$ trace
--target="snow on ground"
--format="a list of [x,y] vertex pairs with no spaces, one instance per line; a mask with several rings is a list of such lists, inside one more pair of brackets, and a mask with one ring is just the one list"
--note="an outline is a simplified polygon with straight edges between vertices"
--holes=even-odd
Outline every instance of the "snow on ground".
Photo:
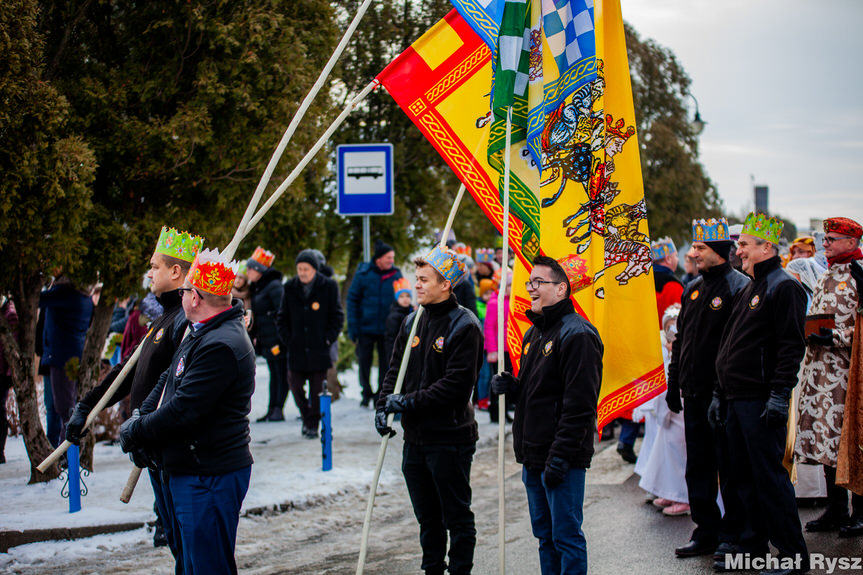
[[[340,399],[332,404],[333,418],[333,470],[322,472],[321,441],[302,438],[298,411],[289,395],[285,409],[286,422],[255,423],[256,419],[267,412],[269,375],[265,361],[259,359],[251,415],[251,447],[254,458],[250,487],[243,506],[244,510],[266,508],[272,509],[315,505],[350,490],[368,491],[380,445],[380,439],[373,426],[373,410],[358,406],[361,395],[356,369],[340,374],[339,379],[345,388]],[[9,437],[6,449],[7,464],[0,467],[0,531],[59,528],[153,521],[153,495],[145,472],[129,504],[120,503],[119,495],[133,466],[117,445],[98,444],[94,451],[95,471],[83,480],[89,492],[82,500],[82,510],[73,514],[68,513],[68,500],[60,496],[63,481],[55,480],[45,484],[28,485],[29,464],[21,437]],[[11,564],[38,564],[39,558],[124,548],[129,542],[151,540],[152,534],[143,528],[127,532],[97,536],[75,542],[43,542],[10,548],[8,555],[0,555],[0,569]],[[379,489],[384,489],[394,481],[402,481],[400,472],[401,430],[397,424],[398,435],[390,441]],[[488,423],[488,414],[479,413],[481,441],[494,441],[498,427]],[[377,375],[373,369],[372,381],[376,381]]]

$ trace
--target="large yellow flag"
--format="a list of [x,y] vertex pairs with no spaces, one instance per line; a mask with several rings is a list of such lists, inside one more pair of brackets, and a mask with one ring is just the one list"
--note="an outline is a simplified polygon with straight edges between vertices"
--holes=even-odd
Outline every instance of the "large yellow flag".
[[[536,43],[538,58],[531,59],[533,67],[540,61],[548,95],[548,85],[566,94],[542,113],[542,175],[526,143],[515,143],[510,151],[514,184],[509,193],[515,207],[510,218],[509,244],[517,254],[507,345],[514,360],[520,356],[522,336],[529,325],[523,313],[530,305],[523,286],[530,269],[530,253],[540,252],[559,259],[575,252],[587,260],[595,284],[574,296],[577,311],[598,328],[605,346],[602,385],[598,409],[599,427],[666,388],[656,323],[656,309],[638,145],[621,16],[617,0],[595,1],[596,59],[578,69],[596,71],[571,94],[564,89],[575,73],[561,74],[545,38]],[[497,228],[502,230],[502,211],[498,185],[500,173],[488,164],[487,150],[490,122],[491,50],[458,14],[453,11],[396,59],[377,78],[450,165]],[[523,241],[539,242],[539,246],[523,245]],[[539,235],[532,231],[538,221]]]

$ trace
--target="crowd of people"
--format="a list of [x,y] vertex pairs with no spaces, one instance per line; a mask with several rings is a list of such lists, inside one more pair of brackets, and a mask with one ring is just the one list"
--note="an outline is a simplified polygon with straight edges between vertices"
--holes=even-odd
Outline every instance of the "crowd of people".
[[[321,393],[340,391],[334,374],[342,328],[355,346],[362,396],[360,405],[374,410],[374,426],[381,435],[393,434],[390,415],[397,415],[404,433],[402,470],[420,530],[421,568],[427,574],[471,573],[476,538],[469,473],[479,434],[474,410],[486,410],[495,422],[501,395],[512,427],[515,458],[523,466],[522,477],[543,574],[587,573],[587,545],[583,529],[584,489],[597,438],[597,404],[602,376],[603,344],[595,327],[575,312],[571,295],[591,285],[587,262],[578,256],[534,258],[526,288],[530,301],[519,372],[514,375],[508,350],[498,348],[498,307],[509,308],[513,272],[500,267],[502,248],[472,250],[454,239],[415,260],[415,287],[395,264],[395,249],[378,240],[371,260],[358,266],[348,291],[345,314],[332,268],[318,249],[300,250],[290,280],[274,267],[276,255],[259,246],[244,263],[228,261],[216,250],[202,249],[204,238],[162,227],[147,275],[148,297],[118,302],[112,329],[123,334],[111,370],[80,400],[68,360],[80,356],[93,308],[93,293],[78,289],[61,272],[41,297],[41,358],[49,439],[56,445],[62,437],[77,445],[87,433],[86,419],[140,344],[140,358],[108,404],[127,401],[129,416],[119,429],[120,446],[150,477],[158,520],[155,543],[170,546],[180,572],[237,572],[233,555],[240,508],[250,482],[249,419],[257,355],[269,368],[269,409],[257,422],[282,421],[289,391],[300,413],[302,437],[319,437]],[[712,553],[716,571],[729,571],[728,554],[769,555],[769,543],[777,549],[780,568],[767,573],[805,573],[809,567],[804,531],[835,531],[839,537],[863,536],[863,457],[854,447],[860,439],[859,398],[863,370],[855,340],[863,276],[860,223],[842,217],[825,220],[823,235],[798,237],[786,247],[780,240],[782,221],[754,212],[738,227],[719,217],[693,221],[691,246],[682,260],[686,274],[678,275],[679,254],[671,238],[658,239],[651,246],[660,338],[668,390],[621,416],[617,452],[634,466],[650,502],[668,516],[691,515],[695,528],[689,541],[673,550],[680,559]],[[824,514],[801,526],[797,497],[826,497]],[[10,325],[17,323],[13,301],[3,298],[2,311]],[[0,362],[1,390],[11,387],[10,367]],[[402,389],[394,389],[402,357],[408,358]],[[379,361],[376,386],[370,379],[375,355]],[[645,436],[636,455],[636,437],[643,422]]]

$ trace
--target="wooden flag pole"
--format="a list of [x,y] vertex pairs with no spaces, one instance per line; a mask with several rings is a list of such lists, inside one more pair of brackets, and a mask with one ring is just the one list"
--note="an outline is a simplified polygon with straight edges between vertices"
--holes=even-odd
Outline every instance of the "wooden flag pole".
[[316,154],[326,143],[334,132],[363,99],[379,85],[379,81],[375,79],[370,82],[358,95],[349,102],[342,112],[330,126],[313,147],[276,190],[262,207],[250,220],[244,233],[248,233],[254,227],[297,177]]
[[335,64],[342,54],[368,8],[372,0],[365,0],[358,9],[352,21],[323,70],[296,112],[273,154],[249,204],[230,244],[226,247],[225,252],[230,254],[230,260],[250,228],[249,223],[278,163],[295,131],[316,96],[329,76]]
[[[505,166],[504,173],[502,240],[501,282],[499,286],[497,314],[498,318],[497,325],[498,373],[502,373],[505,369],[505,329],[505,312],[504,307],[506,287],[508,279],[509,229],[510,150],[511,142],[512,106],[507,109],[506,133],[504,155]],[[506,396],[501,394],[498,398],[498,474],[499,506],[498,542],[499,548],[499,575],[504,575],[506,570],[505,565],[505,436],[506,410]]]
[[[362,533],[361,545],[357,564],[356,575],[362,575],[367,554],[368,542],[372,515],[376,493],[390,435],[385,433],[382,438],[375,470],[370,488],[370,493],[367,505]],[[419,306],[414,318],[405,346],[393,392],[395,394],[400,394],[412,347],[408,344],[414,339],[420,318],[424,310],[423,306]],[[452,207],[444,230],[441,236],[440,246],[443,250],[446,246],[446,241],[456,213],[464,194],[465,187],[462,183]],[[392,427],[394,420],[394,414],[388,414],[387,419],[387,426]]]

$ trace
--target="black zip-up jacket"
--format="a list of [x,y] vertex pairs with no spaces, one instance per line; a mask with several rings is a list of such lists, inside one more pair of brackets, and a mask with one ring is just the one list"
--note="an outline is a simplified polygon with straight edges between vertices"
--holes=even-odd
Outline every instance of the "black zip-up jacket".
[[343,325],[344,315],[339,299],[337,282],[318,272],[313,279],[308,297],[306,297],[304,287],[298,277],[292,278],[285,284],[281,307],[278,318],[279,336],[288,351],[288,362],[291,371],[302,372],[315,372],[326,371],[332,364],[329,351],[331,343],[336,341]]
[[684,398],[711,397],[716,381],[715,362],[722,334],[730,316],[735,295],[750,282],[749,277],[735,269],[726,262],[703,271],[698,277],[687,284],[682,297],[681,308],[677,321],[678,335],[672,345],[672,352],[668,370],[668,393],[682,393]]
[[[414,401],[415,409],[402,414],[401,421],[406,441],[419,445],[468,444],[478,441],[478,428],[470,398],[483,361],[483,335],[478,319],[451,296],[448,300],[425,306],[413,342],[401,392]],[[377,408],[383,409],[387,396],[393,392],[407,340],[416,312],[412,312],[405,319],[396,339],[389,368],[384,379]]]
[[398,301],[394,301],[390,308],[390,312],[386,320],[386,327],[384,339],[385,358],[383,362],[387,366],[389,363],[396,338],[402,325],[404,320],[413,310],[412,306],[403,306],[399,305]]
[[[161,375],[169,366],[182,337],[187,324],[178,289],[164,293],[156,299],[164,306],[164,313],[152,322],[148,335],[143,342],[139,359],[106,405],[113,406],[130,394],[130,409],[138,409],[158,382]],[[92,409],[99,401],[127,363],[128,359],[115,365],[99,384],[82,398],[81,402]]]
[[277,324],[277,317],[280,310],[284,289],[282,283],[283,274],[272,268],[262,274],[261,278],[256,282],[250,284],[251,307],[253,314],[253,321],[251,335],[255,340],[257,353],[261,354],[264,350],[268,350],[280,343]]
[[531,469],[543,470],[550,456],[562,458],[575,468],[589,468],[594,450],[594,432],[596,428],[598,395],[602,377],[603,344],[596,328],[576,313],[570,298],[544,308],[542,316],[527,310],[528,319],[533,323],[524,336],[520,369],[516,390],[511,393],[516,402],[513,426],[513,441],[516,460]]
[[721,395],[726,399],[767,399],[772,389],[793,388],[797,383],[799,367],[805,353],[804,329],[807,297],[800,283],[782,268],[780,258],[775,256],[754,265],[754,277],[751,283],[739,292],[735,298],[732,312],[723,334],[715,364]]
[[[135,428],[133,440],[149,451],[169,474],[218,475],[241,469],[252,464],[248,416],[255,385],[255,354],[243,322],[243,302],[235,299],[231,308],[209,320],[196,330],[192,329],[177,350],[171,364],[141,407],[142,416]],[[164,388],[161,407],[157,407]]]

